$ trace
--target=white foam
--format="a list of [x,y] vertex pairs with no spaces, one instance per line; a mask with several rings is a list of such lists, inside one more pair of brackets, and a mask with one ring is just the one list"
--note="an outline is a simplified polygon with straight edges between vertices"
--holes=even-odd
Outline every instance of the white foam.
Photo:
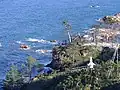
[[35,51],[35,52],[43,54],[47,53],[51,53],[52,51],[53,50],[49,50],[39,49]]
[[53,51],[51,50],[46,50],[50,53]]
[[2,44],[0,42],[0,47],[2,47]]
[[16,41],[16,43],[20,44],[24,44],[24,43],[20,41]]
[[94,6],[89,6],[92,7]]
[[96,5],[96,6],[91,5],[90,7],[93,8],[99,8],[101,6]]
[[52,44],[58,44],[58,42],[50,42],[50,41],[47,43]]
[[101,6],[97,6],[95,7],[99,7]]
[[32,42],[37,42],[46,43],[49,42],[43,39],[40,39],[28,38],[27,41]]
[[94,20],[99,22],[100,20],[101,19],[96,19]]
[[29,38],[25,41],[34,42],[42,43],[53,44],[58,44],[57,40],[56,42],[51,42],[43,39],[39,39]]

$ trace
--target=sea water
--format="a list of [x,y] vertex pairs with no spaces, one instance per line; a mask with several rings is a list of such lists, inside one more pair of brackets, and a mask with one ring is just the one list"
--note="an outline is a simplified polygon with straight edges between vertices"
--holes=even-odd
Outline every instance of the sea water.
[[[94,24],[98,22],[94,21],[106,15],[111,15],[119,12],[120,4],[120,0],[0,0],[0,83],[4,79],[7,71],[8,70],[11,63],[24,63],[29,55],[34,57],[35,58],[41,63],[46,64],[50,62],[51,60],[51,54],[42,53],[38,52],[42,49],[45,50],[52,50],[52,47],[56,44],[54,43],[50,43],[49,40],[55,40],[59,41],[67,39],[67,38],[66,34],[64,30],[64,26],[62,24],[63,21],[66,20],[71,24],[72,28],[71,32],[73,33],[82,32],[87,29],[91,27]],[[25,44],[29,46],[31,48],[27,50],[21,50],[20,47],[21,44]],[[1,86],[2,82],[0,85]]]

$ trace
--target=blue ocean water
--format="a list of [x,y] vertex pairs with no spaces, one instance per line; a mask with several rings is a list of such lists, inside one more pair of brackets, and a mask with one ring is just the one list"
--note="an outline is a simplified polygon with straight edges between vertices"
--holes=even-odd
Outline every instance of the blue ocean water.
[[[18,63],[25,62],[28,55],[29,56],[30,55],[37,59],[40,63],[48,64],[51,60],[51,54],[43,54],[36,52],[36,50],[43,49],[51,50],[54,45],[55,44],[48,43],[27,41],[30,39],[37,39],[41,40],[43,39],[48,41],[51,40],[58,40],[58,41],[66,39],[66,36],[63,28],[62,23],[63,20],[67,20],[71,23],[72,27],[72,32],[74,33],[83,31],[83,29],[90,28],[90,26],[96,23],[96,21],[95,20],[106,15],[111,15],[116,13],[120,11],[119,9],[120,7],[120,0],[0,0],[0,41],[1,45],[0,50],[0,80],[4,79],[5,75],[11,64],[12,63]],[[31,48],[30,50],[20,50],[19,47],[21,43],[28,44]]]

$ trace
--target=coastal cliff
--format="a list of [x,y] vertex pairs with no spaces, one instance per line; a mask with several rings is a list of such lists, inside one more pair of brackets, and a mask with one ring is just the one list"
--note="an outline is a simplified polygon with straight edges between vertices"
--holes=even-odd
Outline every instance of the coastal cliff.
[[92,46],[83,46],[81,43],[81,45],[76,42],[75,42],[73,43],[72,43],[66,46],[60,46],[53,48],[52,56],[53,58],[51,63],[46,66],[48,66],[54,69],[66,70],[64,69],[67,68],[71,68],[79,65],[83,65],[85,63],[89,61],[89,57],[92,56],[93,56],[93,59],[97,58],[100,52],[101,47],[100,49],[100,47]]
[[[115,50],[114,48],[93,46],[92,45],[86,46],[85,47],[83,43],[81,44],[75,41],[75,42],[66,46],[58,46],[54,48],[53,49],[53,59],[49,65],[46,65],[54,69],[54,70],[51,74],[43,75],[39,75],[33,79],[33,81],[29,84],[27,84],[20,89],[23,90],[63,90],[109,90],[102,87],[108,88],[106,87],[109,86],[109,85],[118,83],[119,81],[118,77],[115,76],[119,74],[115,74],[116,72],[116,67],[117,67],[115,63],[111,62],[111,59],[113,55]],[[89,63],[89,57],[92,56],[93,56],[94,63],[97,65],[91,72],[91,70],[88,66],[87,68],[87,63]],[[110,68],[110,72],[109,74],[109,70]],[[75,54],[73,53],[76,52]],[[75,55],[74,57],[72,56]],[[110,82],[109,80],[110,78]],[[108,76],[109,75],[111,76]],[[106,81],[107,80],[109,81]]]
[[[119,33],[120,31],[117,29],[113,30],[113,28],[109,27],[109,29],[105,27],[101,27],[97,28],[93,28],[88,32],[83,35],[76,35],[74,38],[73,36],[71,42],[64,45],[58,45],[53,48],[52,53],[52,61],[45,67],[49,67],[53,69],[53,71],[47,74],[39,74],[32,79],[29,83],[23,84],[23,86],[19,88],[21,89],[19,90],[113,90],[113,88],[117,86],[116,90],[119,90],[120,76],[120,50],[120,46],[118,40]],[[119,19],[120,14],[117,14],[111,18],[115,18],[114,17]],[[94,67],[89,67],[88,63],[90,64],[91,61],[93,65],[94,63]],[[112,24],[117,22],[112,19]],[[102,18],[103,20],[108,22],[107,19]]]

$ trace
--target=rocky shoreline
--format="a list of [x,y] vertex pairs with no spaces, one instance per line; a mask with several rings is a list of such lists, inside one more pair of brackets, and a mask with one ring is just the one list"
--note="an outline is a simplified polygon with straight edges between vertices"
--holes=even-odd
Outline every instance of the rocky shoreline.
[[109,24],[119,23],[120,21],[120,13],[118,13],[112,16],[106,16],[98,20],[99,22]]
[[[71,42],[63,45],[59,45],[54,47],[52,51],[52,60],[50,64],[46,65],[46,67],[50,67],[54,70],[48,74],[40,74],[33,78],[31,82],[24,84],[20,88],[20,90],[113,90],[114,85],[119,87],[120,79],[120,70],[119,62],[120,58],[119,40],[118,42],[119,38],[120,31],[118,28],[114,29],[111,26],[117,23],[119,24],[120,20],[120,15],[119,13],[113,16],[106,16],[100,20],[102,20],[98,26],[100,27],[94,27],[88,32],[83,35],[79,35],[79,34],[71,38]],[[87,66],[87,65],[89,62],[91,56],[95,65],[94,69]],[[119,88],[116,88],[116,90],[119,90]],[[108,26],[109,23],[109,28]],[[5,89],[8,90],[10,89]]]

